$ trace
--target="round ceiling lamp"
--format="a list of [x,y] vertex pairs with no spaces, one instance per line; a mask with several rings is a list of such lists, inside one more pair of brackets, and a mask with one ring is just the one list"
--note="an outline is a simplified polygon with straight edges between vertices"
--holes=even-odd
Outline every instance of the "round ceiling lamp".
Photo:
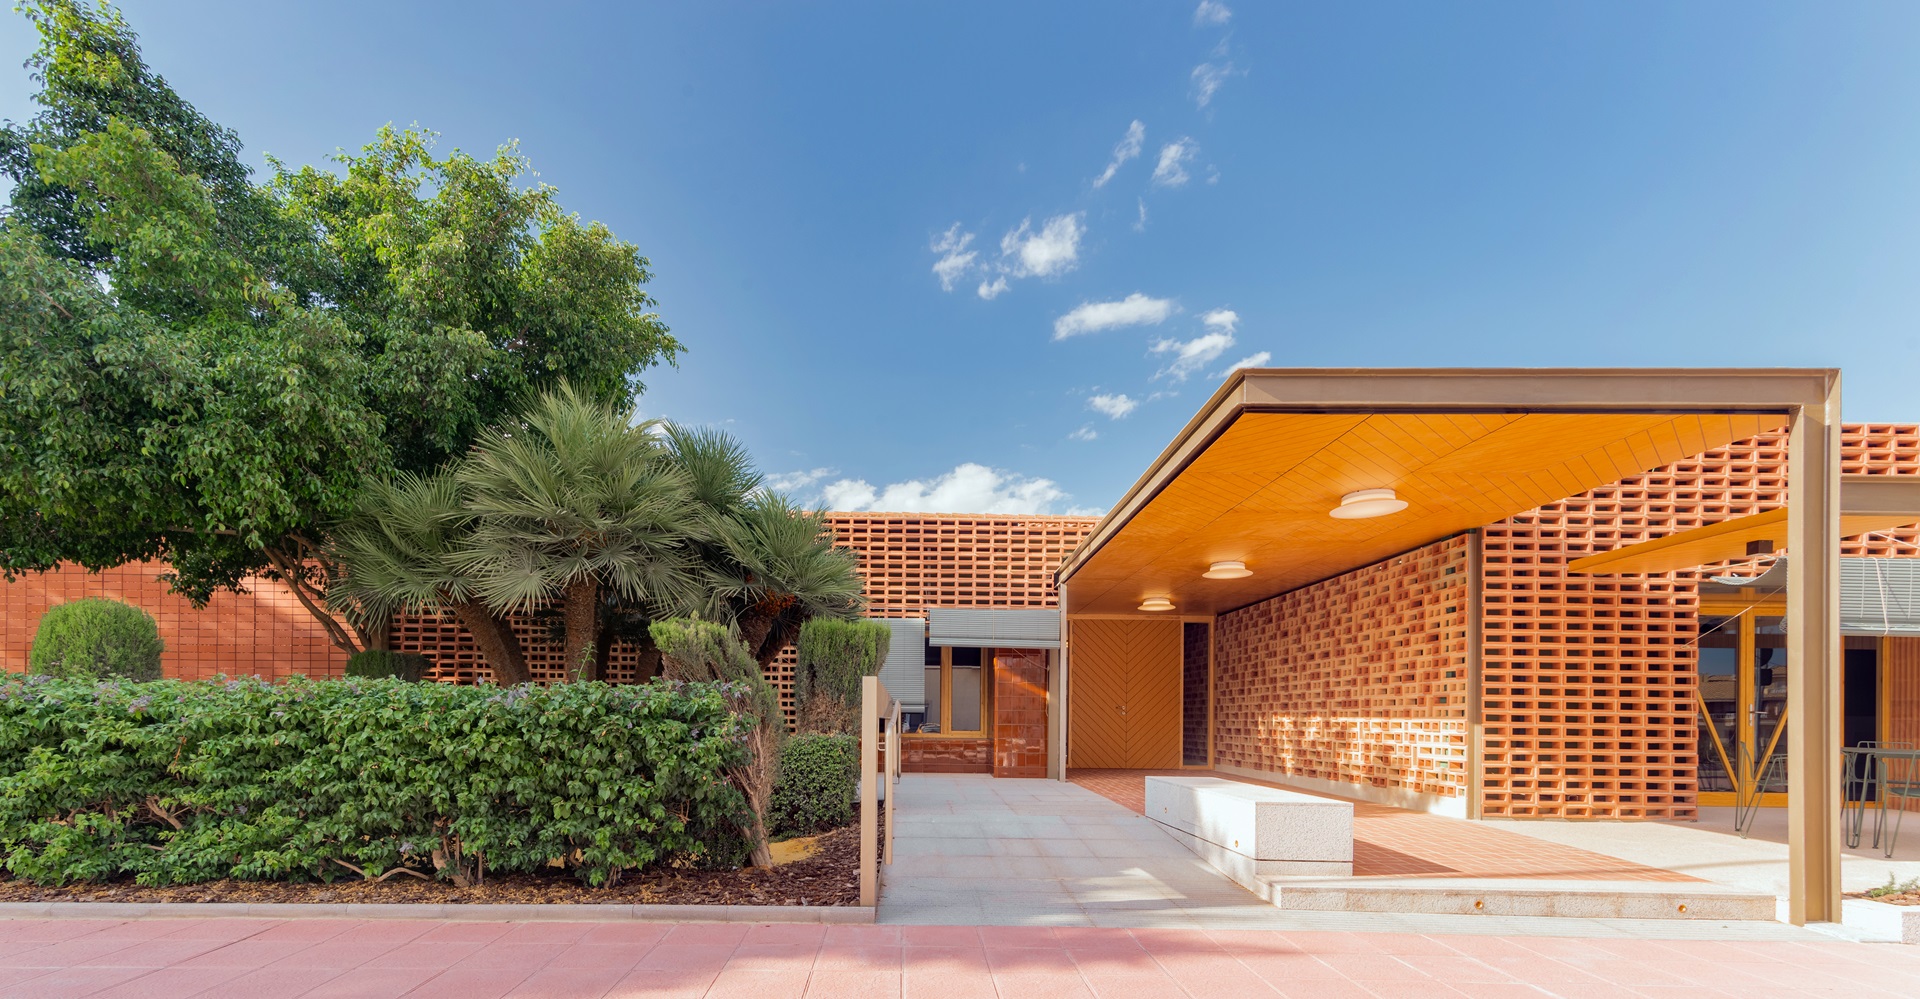
[[1170,598],[1162,596],[1147,597],[1139,606],[1139,610],[1153,612],[1162,612],[1174,610],[1174,605]]
[[1397,497],[1395,491],[1389,488],[1359,490],[1344,495],[1339,506],[1329,513],[1335,519],[1364,519],[1378,517],[1400,512],[1408,507],[1408,502]]
[[1224,560],[1212,562],[1207,571],[1202,574],[1204,578],[1213,579],[1233,579],[1244,578],[1252,574],[1243,561],[1237,560]]

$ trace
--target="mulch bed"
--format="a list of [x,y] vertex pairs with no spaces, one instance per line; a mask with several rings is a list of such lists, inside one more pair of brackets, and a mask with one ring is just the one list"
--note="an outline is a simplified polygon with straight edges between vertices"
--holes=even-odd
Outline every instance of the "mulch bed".
[[1865,899],[1897,905],[1908,906],[1920,906],[1920,891],[1914,891],[1910,890],[1876,895],[1865,892],[1846,893],[1845,898]]
[[689,904],[851,906],[859,903],[859,838],[857,825],[834,830],[819,837],[820,850],[810,857],[770,869],[704,870],[658,869],[628,874],[613,888],[593,888],[568,875],[517,874],[487,877],[483,885],[462,889],[449,883],[399,876],[382,882],[343,880],[329,884],[224,880],[190,885],[145,888],[127,881],[44,887],[0,875],[0,902],[53,901],[76,902],[142,902],[525,904]]

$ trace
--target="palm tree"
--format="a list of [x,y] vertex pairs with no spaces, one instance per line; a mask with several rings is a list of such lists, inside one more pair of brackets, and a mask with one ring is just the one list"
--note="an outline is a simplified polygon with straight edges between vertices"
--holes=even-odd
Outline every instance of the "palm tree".
[[794,642],[804,621],[817,617],[852,618],[865,606],[856,554],[835,544],[822,512],[806,511],[782,496],[765,491],[744,446],[722,431],[671,426],[664,433],[673,463],[685,474],[712,530],[711,538],[696,545],[704,583],[696,601],[673,608],[678,614],[692,614],[733,627],[763,669],[771,665],[784,647]]
[[712,532],[685,474],[674,465],[653,421],[634,425],[628,413],[564,387],[543,395],[516,424],[483,433],[457,471],[475,527],[458,567],[472,579],[479,598],[495,612],[528,612],[544,602],[558,602],[562,610],[564,666],[567,680],[594,679],[603,592],[638,605],[676,606],[697,599],[694,546]]
[[823,511],[807,511],[782,495],[762,492],[751,497],[735,511],[720,535],[725,556],[715,594],[752,653],[764,668],[772,664],[783,648],[793,643],[806,620],[822,617],[856,619],[866,607],[856,553],[836,545]]
[[466,627],[498,683],[510,686],[531,681],[531,673],[510,622],[478,600],[471,580],[456,566],[473,519],[464,506],[462,491],[454,476],[445,471],[428,476],[403,473],[392,480],[372,483],[362,493],[355,514],[333,533],[333,554],[347,569],[341,586],[330,587],[328,595],[336,610],[358,619],[370,631],[382,629],[394,613],[447,609]]

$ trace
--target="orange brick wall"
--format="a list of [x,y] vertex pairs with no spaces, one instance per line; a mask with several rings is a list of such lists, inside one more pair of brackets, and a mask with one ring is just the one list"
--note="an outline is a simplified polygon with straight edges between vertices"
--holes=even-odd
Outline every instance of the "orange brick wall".
[[997,777],[1024,778],[1045,778],[1047,768],[1047,739],[1048,655],[1044,650],[993,650],[992,658],[995,689],[993,697],[993,774]]
[[1215,757],[1217,765],[1460,800],[1467,794],[1469,567],[1471,536],[1460,536],[1219,616],[1214,629]]
[[[1785,503],[1787,455],[1785,433],[1771,433],[1493,524],[1484,530],[1484,713],[1482,813],[1490,817],[1694,818],[1696,640],[1696,571],[1657,577],[1568,575],[1563,565],[1574,558],[1781,506]],[[1848,474],[1920,474],[1920,428],[1913,425],[1852,425],[1843,430],[1843,471]],[[1917,556],[1920,538],[1912,528],[1845,541],[1845,556]]]
[[[839,543],[859,553],[872,616],[917,616],[928,607],[1057,607],[1050,573],[1092,528],[1095,518],[935,514],[830,513],[827,520]],[[46,606],[83,596],[110,596],[155,613],[169,649],[165,659],[168,676],[197,677],[218,673],[256,673],[270,678],[300,673],[313,676],[338,674],[345,660],[283,586],[260,580],[246,595],[219,594],[205,611],[194,611],[185,600],[167,595],[153,567],[129,566],[98,574],[64,570],[0,585],[4,628],[0,648],[7,669],[24,670],[33,631]],[[421,652],[436,662],[438,679],[471,683],[487,674],[469,637],[450,615],[408,615],[396,620],[389,639],[395,651]],[[559,649],[545,639],[546,625],[524,615],[515,624],[537,678],[557,677]],[[615,646],[610,680],[630,679],[638,658],[630,646]],[[790,685],[794,654],[789,647],[776,664],[776,683],[785,691]]]
[[88,597],[109,598],[140,607],[155,618],[165,649],[162,658],[165,675],[199,680],[223,673],[233,676],[259,675],[271,678],[299,674],[317,678],[340,675],[346,657],[284,586],[264,579],[248,581],[245,594],[217,593],[204,610],[196,610],[185,598],[169,593],[160,578],[162,565],[134,564],[92,574],[73,566],[29,576],[12,583],[0,583],[0,666],[15,673],[27,670],[31,644],[42,615],[52,606]]

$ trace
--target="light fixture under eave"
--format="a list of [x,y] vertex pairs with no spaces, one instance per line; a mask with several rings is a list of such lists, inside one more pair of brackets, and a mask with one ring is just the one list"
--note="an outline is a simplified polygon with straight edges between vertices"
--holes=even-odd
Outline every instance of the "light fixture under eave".
[[1174,610],[1174,603],[1168,597],[1147,597],[1139,606],[1139,611],[1162,612]]
[[1394,490],[1389,488],[1356,490],[1344,495],[1339,506],[1330,511],[1330,516],[1337,519],[1365,519],[1383,516],[1402,511],[1408,507],[1408,502],[1398,498]]
[[1244,578],[1252,574],[1243,561],[1235,560],[1224,560],[1212,562],[1207,571],[1202,574],[1204,578],[1213,579],[1231,579]]

